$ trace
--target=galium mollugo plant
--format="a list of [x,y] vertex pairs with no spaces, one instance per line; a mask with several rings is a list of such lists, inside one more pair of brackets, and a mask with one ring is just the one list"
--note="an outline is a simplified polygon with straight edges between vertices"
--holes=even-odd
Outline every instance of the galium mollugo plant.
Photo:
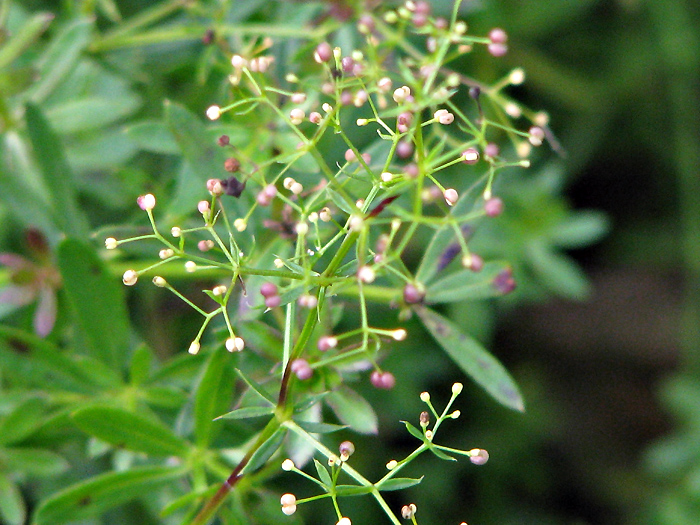
[[[497,58],[507,53],[507,34],[496,28],[486,36],[472,36],[458,16],[460,1],[456,2],[449,20],[433,16],[427,1],[409,1],[397,8],[363,14],[357,18],[357,49],[333,46],[333,35],[304,49],[299,62],[280,72],[271,52],[275,44],[270,38],[252,38],[227,56],[229,102],[213,104],[204,111],[209,121],[247,127],[246,142],[222,133],[214,146],[226,152],[227,159],[192,199],[197,218],[167,225],[156,219],[156,196],[146,193],[136,200],[147,216],[153,233],[104,241],[108,250],[125,249],[135,241],[158,243],[156,262],[123,272],[126,286],[140,285],[143,276],[188,304],[203,320],[187,349],[190,354],[226,351],[240,356],[248,352],[257,355],[258,368],[236,369],[245,389],[235,410],[219,415],[219,420],[267,417],[228,477],[214,492],[220,468],[196,477],[193,489],[205,503],[190,522],[194,525],[209,523],[240,479],[277,460],[286,435],[294,435],[311,451],[326,458],[327,465],[313,459],[318,479],[300,469],[311,458],[291,449],[301,460],[286,459],[281,466],[317,484],[321,494],[301,500],[289,492],[280,498],[282,512],[292,515],[300,504],[330,498],[340,523],[349,524],[352,517],[341,512],[338,497],[370,494],[392,523],[399,523],[398,514],[417,523],[415,505],[391,509],[380,492],[416,485],[421,479],[395,477],[419,455],[429,450],[442,460],[460,454],[481,465],[489,458],[484,449],[458,450],[433,442],[443,420],[458,417],[458,411],[448,412],[462,385],[456,384],[446,409],[438,414],[425,393],[420,396],[430,409],[421,414],[419,428],[405,422],[407,430],[422,443],[405,460],[388,462],[389,473],[374,484],[348,464],[353,445],[344,441],[335,454],[319,436],[345,428],[322,421],[322,404],[332,410],[343,425],[372,432],[373,410],[349,385],[365,378],[377,389],[392,389],[401,378],[382,366],[383,357],[411,335],[403,323],[414,315],[438,343],[454,362],[502,404],[521,411],[524,405],[515,383],[498,361],[457,325],[434,310],[432,305],[504,295],[515,289],[515,279],[507,261],[485,260],[469,246],[480,222],[507,213],[507,204],[497,193],[499,174],[506,170],[530,167],[530,152],[551,137],[546,114],[529,110],[507,95],[508,87],[525,81],[521,68],[490,84],[477,81],[450,67],[465,54],[486,52]],[[188,274],[212,283],[204,291],[213,306],[208,309],[177,290],[177,280]],[[392,325],[385,324],[393,309],[399,313]],[[387,316],[377,316],[372,305],[385,308]]]

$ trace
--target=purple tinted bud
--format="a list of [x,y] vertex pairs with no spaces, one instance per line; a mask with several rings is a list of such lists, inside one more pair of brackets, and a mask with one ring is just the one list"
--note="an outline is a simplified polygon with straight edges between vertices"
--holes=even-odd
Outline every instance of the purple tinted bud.
[[273,295],[275,296],[266,297],[264,302],[265,302],[266,309],[267,308],[272,309],[278,307],[281,303],[281,299],[279,295]]
[[493,44],[505,44],[508,39],[507,33],[503,29],[497,28],[493,28],[489,33],[489,38]]
[[384,389],[388,390],[393,388],[396,381],[394,375],[388,372],[373,371],[370,377],[370,380],[373,386],[380,389]]
[[485,201],[484,206],[485,213],[490,217],[495,217],[500,215],[503,211],[503,201],[497,197],[493,197]]
[[266,282],[261,285],[260,292],[265,298],[270,297],[278,295],[278,287],[274,283]]
[[512,274],[512,268],[507,268],[499,273],[493,280],[492,284],[497,291],[502,294],[507,294],[511,292],[516,288],[516,284]]
[[230,144],[230,139],[228,135],[221,135],[217,140],[217,144],[222,147]]
[[508,48],[506,44],[498,43],[492,43],[488,45],[488,50],[491,55],[495,57],[500,57],[504,56],[507,52]]
[[493,143],[489,143],[485,146],[484,150],[484,154],[488,157],[495,158],[499,155],[500,151],[499,147],[497,144]]
[[476,254],[470,254],[469,258],[469,262],[468,269],[476,273],[480,272],[483,268],[484,263],[483,258]]
[[373,18],[369,15],[365,14],[360,17],[358,21],[358,30],[363,34],[368,34],[374,31],[375,27],[375,23]]
[[340,97],[341,104],[345,106],[350,105],[353,103],[354,97],[353,93],[351,91],[347,90],[343,90],[341,94],[341,99]]
[[414,149],[413,145],[410,141],[402,140],[397,143],[396,152],[399,158],[405,159],[410,157],[413,153]]
[[239,161],[235,158],[229,158],[225,160],[224,165],[224,169],[229,172],[236,172],[240,170],[240,165],[241,167],[240,161]]
[[425,296],[425,292],[420,289],[421,288],[410,283],[406,284],[403,290],[403,296],[405,304],[417,304],[422,302]]
[[341,58],[341,66],[342,70],[346,73],[351,73],[355,64],[355,62],[353,58],[349,56],[348,56]]
[[317,63],[322,63],[327,62],[331,59],[333,55],[333,51],[329,43],[325,42],[320,43],[315,50],[314,57]]
[[424,14],[420,13],[415,13],[412,18],[412,23],[414,27],[419,28],[423,27],[427,24],[428,18],[428,16]]
[[301,380],[307,380],[313,375],[313,371],[306,360],[302,359],[297,359],[292,362],[290,366],[293,373]]
[[472,99],[477,100],[480,96],[481,90],[479,86],[474,86],[469,89],[469,95]]
[[415,178],[417,177],[419,172],[418,167],[415,163],[411,163],[407,165],[406,165],[404,169],[405,174],[410,178]]

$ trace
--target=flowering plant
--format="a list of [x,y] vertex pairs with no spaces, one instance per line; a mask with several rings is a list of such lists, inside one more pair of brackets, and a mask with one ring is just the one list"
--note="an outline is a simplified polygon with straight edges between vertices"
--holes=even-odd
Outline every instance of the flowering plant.
[[[143,214],[132,227],[109,227],[102,254],[80,240],[86,222],[74,200],[58,229],[68,236],[52,235],[66,300],[75,316],[78,342],[90,351],[63,355],[58,341],[44,340],[16,329],[2,328],[4,336],[34,349],[32,357],[45,368],[59,414],[52,430],[69,422],[89,436],[94,456],[110,455],[115,470],[78,482],[44,499],[35,513],[36,524],[55,524],[96,516],[121,503],[149,493],[148,505],[168,521],[201,525],[217,517],[224,523],[254,522],[260,507],[291,515],[303,503],[329,498],[338,524],[347,525],[353,517],[344,497],[368,494],[392,524],[400,516],[418,523],[413,502],[394,509],[383,493],[419,485],[423,478],[396,477],[426,451],[450,462],[460,455],[481,466],[489,457],[483,448],[454,449],[435,441],[442,422],[461,416],[452,406],[464,387],[456,382],[442,412],[435,408],[427,391],[419,395],[426,406],[416,425],[404,420],[405,429],[419,443],[405,458],[388,460],[386,473],[374,482],[349,463],[356,444],[340,438],[337,453],[327,446],[337,433],[377,434],[380,419],[362,389],[365,382],[381,392],[401,387],[402,377],[387,363],[424,330],[434,340],[422,350],[427,357],[442,350],[458,368],[502,405],[522,412],[525,403],[512,376],[477,340],[440,310],[441,306],[502,296],[515,291],[518,261],[507,261],[495,235],[479,236],[508,212],[509,196],[520,183],[507,181],[510,174],[530,167],[533,150],[547,140],[557,149],[544,113],[531,111],[511,97],[507,90],[524,82],[524,72],[517,68],[494,82],[480,82],[459,72],[460,61],[474,53],[499,58],[507,52],[507,34],[498,28],[481,37],[469,34],[457,0],[446,18],[433,14],[427,1],[408,1],[398,7],[330,13],[330,19],[309,24],[315,29],[300,41],[298,27],[286,45],[251,24],[240,38],[224,22],[205,33],[204,71],[221,80],[219,94],[201,107],[209,126],[178,102],[166,102],[164,123],[143,122],[125,131],[143,149],[160,153],[180,152],[184,161],[174,190],[141,194],[136,201]],[[170,293],[193,310],[201,321],[163,363],[147,343],[135,343],[122,293],[115,285],[115,271],[138,298],[146,277],[157,287],[157,302]],[[260,486],[279,473],[280,466],[316,484],[319,492],[308,497],[274,494]],[[57,142],[40,110],[29,105],[27,115],[34,146]],[[163,38],[155,31],[142,37],[117,33],[93,43],[93,52],[133,44],[129,38]],[[176,6],[165,3],[149,15],[165,19]],[[44,172],[51,172],[51,159],[44,158]]]

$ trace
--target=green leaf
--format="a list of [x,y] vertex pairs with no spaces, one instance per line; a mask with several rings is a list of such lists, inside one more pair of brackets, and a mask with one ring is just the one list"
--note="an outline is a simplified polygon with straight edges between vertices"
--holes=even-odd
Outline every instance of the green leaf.
[[433,446],[434,447],[430,447],[430,451],[439,458],[443,460],[450,461],[457,461],[456,458],[452,457]]
[[42,417],[46,409],[46,402],[40,398],[34,397],[26,400],[14,407],[14,409],[0,420],[0,445],[16,443],[21,441],[33,433],[41,426],[43,419]]
[[474,272],[468,269],[462,269],[436,281],[427,287],[425,300],[429,303],[443,303],[483,299],[503,294],[492,284],[496,276],[509,268],[509,264],[502,262],[488,262],[480,272]]
[[605,235],[608,231],[610,227],[609,221],[607,217],[604,213],[591,210],[584,210],[568,216],[563,220],[555,225],[549,235],[551,242],[557,246],[564,249],[573,249],[583,247],[595,242]]
[[77,19],[64,27],[58,35],[54,38],[46,51],[38,61],[38,79],[28,93],[29,99],[35,102],[41,102],[64,80],[77,64],[81,54],[89,43],[92,31],[93,21],[88,19]]
[[264,400],[272,406],[275,406],[276,404],[274,400],[265,390],[261,385],[251,378],[246,375],[241,369],[236,369],[236,372],[247,385]]
[[108,272],[93,248],[77,240],[67,239],[58,246],[58,263],[63,277],[65,293],[75,314],[77,323],[83,332],[95,356],[99,356],[105,364],[113,365],[117,375],[128,357],[129,335],[130,328],[121,283]]
[[294,413],[297,414],[306,411],[315,405],[320,402],[327,396],[329,392],[325,391],[317,394],[313,394],[299,401],[294,407]]
[[245,419],[265,416],[274,414],[275,408],[276,407],[269,406],[265,407],[246,407],[234,410],[223,415],[216,417],[215,420],[222,419]]
[[186,403],[189,397],[186,392],[176,387],[145,386],[139,390],[141,398],[148,404],[158,407],[174,409],[179,409]]
[[164,121],[143,121],[129,126],[124,129],[125,134],[143,150],[156,153],[176,155],[180,152],[179,148],[174,136]]
[[146,343],[138,346],[131,356],[129,371],[130,380],[133,385],[140,385],[148,379],[153,361],[154,355]]
[[77,411],[72,414],[72,419],[81,430],[116,447],[122,448],[155,456],[185,456],[188,451],[188,445],[186,441],[176,435],[168,428],[158,421],[141,416],[117,407],[99,406],[91,406]]
[[[183,106],[166,100],[165,107],[166,122],[170,131],[173,135],[186,162],[188,168],[181,171],[177,186],[175,197],[169,209],[170,214],[178,215],[189,213],[192,206],[192,195],[206,195],[206,180],[215,177],[225,177],[226,173],[223,168],[226,157],[223,148],[219,147],[210,137],[201,119],[193,114]],[[229,212],[235,215],[241,211],[236,199],[230,199],[228,204]]]
[[25,111],[27,130],[32,148],[43,177],[43,183],[50,196],[55,223],[61,230],[70,235],[83,238],[87,237],[88,227],[88,222],[83,212],[79,209],[74,189],[73,175],[66,159],[63,147],[59,139],[38,107],[32,104],[27,104]]
[[[457,242],[455,227],[451,224],[447,223],[439,227],[427,247],[415,276],[416,281],[420,283],[426,284],[434,277],[438,270],[438,266],[442,256],[452,242]],[[464,215],[470,211],[474,205],[475,201],[476,188],[481,187],[482,179],[478,179],[465,193],[464,191],[455,205],[450,209],[450,217],[459,217]],[[468,226],[462,226],[462,234],[468,235],[471,231]]]
[[56,105],[46,111],[46,116],[53,129],[62,134],[68,134],[101,129],[107,127],[132,114],[142,104],[138,96],[127,94],[115,97],[95,96],[86,96]]
[[378,430],[378,423],[376,414],[369,402],[347,386],[343,385],[336,390],[330,393],[326,398],[326,402],[331,408],[342,423],[345,424],[357,432],[364,434],[376,434]]
[[517,385],[502,364],[491,354],[484,349],[477,341],[460,331],[457,325],[433,311],[423,307],[414,308],[424,325],[435,339],[456,364],[495,399],[507,407],[520,411],[524,411],[524,404]]
[[371,493],[374,488],[373,486],[345,485],[337,485],[335,488],[337,496],[357,496]]
[[343,429],[348,428],[347,425],[338,425],[319,422],[305,421],[301,421],[294,419],[295,423],[297,423],[299,427],[310,433],[315,433],[320,434],[336,432]]
[[68,469],[69,463],[61,456],[52,451],[41,449],[25,447],[19,448],[8,447],[0,449],[0,462],[8,471],[21,472],[29,476],[46,477],[58,475]]
[[533,241],[527,245],[528,261],[539,278],[552,292],[574,300],[583,300],[590,296],[591,287],[584,273],[574,261],[568,257],[556,252],[542,242]]
[[265,464],[280,447],[287,433],[287,429],[283,427],[280,427],[259,447],[253,455],[248,463],[243,470],[243,473],[252,473]]
[[324,489],[328,490],[333,486],[333,482],[329,473],[325,465],[321,464],[318,460],[314,459],[314,465],[316,469],[319,479],[324,486]]
[[7,525],[24,525],[26,518],[26,507],[20,491],[16,484],[0,472],[0,522]]
[[53,240],[60,237],[60,232],[53,216],[53,211],[49,203],[49,195],[40,175],[32,162],[30,148],[22,136],[14,130],[8,130],[0,136],[2,143],[0,150],[2,161],[0,168],[0,195],[2,195],[3,203],[25,226],[31,226],[39,229],[44,232],[49,239]]
[[416,427],[407,421],[401,421],[406,427],[410,434],[412,435],[421,441],[425,441],[425,435]]
[[392,491],[401,490],[417,485],[423,481],[423,476],[417,479],[411,478],[391,478],[387,480],[380,484],[376,485],[380,491]]
[[231,395],[231,390],[225,380],[226,362],[230,355],[225,349],[220,348],[211,354],[206,364],[197,388],[194,410],[195,440],[198,446],[205,447],[211,443],[216,432],[221,428],[221,424],[214,424],[214,419],[222,413],[228,405]]
[[29,361],[36,370],[44,369],[50,373],[53,382],[62,387],[72,391],[83,393],[92,393],[96,391],[99,384],[96,380],[95,376],[83,367],[80,362],[63,354],[58,346],[31,333],[4,325],[0,325],[0,337],[22,343],[28,349],[24,361]]
[[43,501],[37,510],[34,521],[35,525],[59,525],[102,515],[106,511],[133,499],[150,494],[160,487],[184,475],[187,471],[187,467],[158,467],[139,467],[121,472],[109,472],[71,486]]
[[11,38],[0,47],[0,70],[3,70],[14,62],[27,49],[36,41],[47,28],[54,18],[53,13],[41,12],[36,14],[29,20],[24,23],[15,34],[11,34]]

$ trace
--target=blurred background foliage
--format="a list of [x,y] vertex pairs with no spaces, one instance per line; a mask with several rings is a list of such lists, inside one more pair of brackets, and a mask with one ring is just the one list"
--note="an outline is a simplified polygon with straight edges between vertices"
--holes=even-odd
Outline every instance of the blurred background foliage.
[[[563,152],[540,153],[532,173],[500,181],[507,212],[475,241],[485,256],[505,254],[513,259],[519,291],[495,303],[451,304],[450,315],[461,320],[506,363],[524,392],[528,411],[523,415],[503,409],[467,382],[467,394],[460,399],[463,418],[443,430],[453,442],[488,448],[492,459],[484,468],[452,467],[430,460],[414,467],[413,475],[426,474],[425,482],[405,495],[417,504],[421,523],[574,524],[700,524],[700,154],[700,21],[697,4],[691,0],[464,0],[462,14],[474,33],[485,34],[496,25],[509,33],[509,53],[499,61],[476,53],[459,66],[486,83],[521,65],[527,81],[512,93],[536,109],[546,109]],[[272,37],[323,12],[342,12],[341,5],[304,2],[129,0],[4,0],[0,5],[0,133],[0,252],[20,253],[35,265],[26,284],[36,299],[59,288],[39,270],[57,264],[25,234],[29,225],[42,231],[51,250],[65,232],[99,243],[138,214],[134,196],[149,191],[167,197],[169,218],[179,217],[190,204],[179,200],[187,193],[188,168],[164,123],[164,100],[172,101],[201,116],[208,105],[228,99],[220,81],[227,75],[213,47],[201,43],[205,30],[219,24],[268,24]],[[95,451],[87,458],[65,421],[58,425],[32,370],[22,370],[21,350],[6,337],[2,342],[0,417],[0,514],[5,523],[24,523],[21,499],[31,508],[59,487],[104,469],[108,461]],[[447,359],[424,355],[427,336],[386,360],[400,382],[390,393],[366,392],[379,412],[381,438],[357,438],[356,467],[380,474],[387,459],[410,452],[410,440],[397,420],[415,417],[422,408],[417,393],[428,389],[437,399],[461,376]],[[138,333],[164,360],[189,344],[189,309],[143,288],[129,293],[130,318]],[[145,501],[108,514],[105,523],[160,523],[153,510],[164,503]],[[2,323],[30,330],[38,307],[18,308],[1,304]],[[72,315],[60,290],[55,333],[71,329]],[[319,504],[303,516],[310,524],[335,521]],[[374,508],[358,501],[356,523],[374,523]],[[55,133],[65,152],[42,149],[47,134]],[[434,0],[434,13],[448,16],[450,2]],[[34,424],[14,425],[17,414],[31,414]],[[239,140],[245,140],[245,130],[226,130]],[[560,250],[566,250],[582,267],[573,266]],[[568,207],[593,211],[569,216]],[[11,271],[4,267],[0,282],[8,283]],[[278,62],[286,59],[284,46],[278,47]],[[199,129],[215,138],[220,129]],[[610,224],[604,240],[590,246]]]

